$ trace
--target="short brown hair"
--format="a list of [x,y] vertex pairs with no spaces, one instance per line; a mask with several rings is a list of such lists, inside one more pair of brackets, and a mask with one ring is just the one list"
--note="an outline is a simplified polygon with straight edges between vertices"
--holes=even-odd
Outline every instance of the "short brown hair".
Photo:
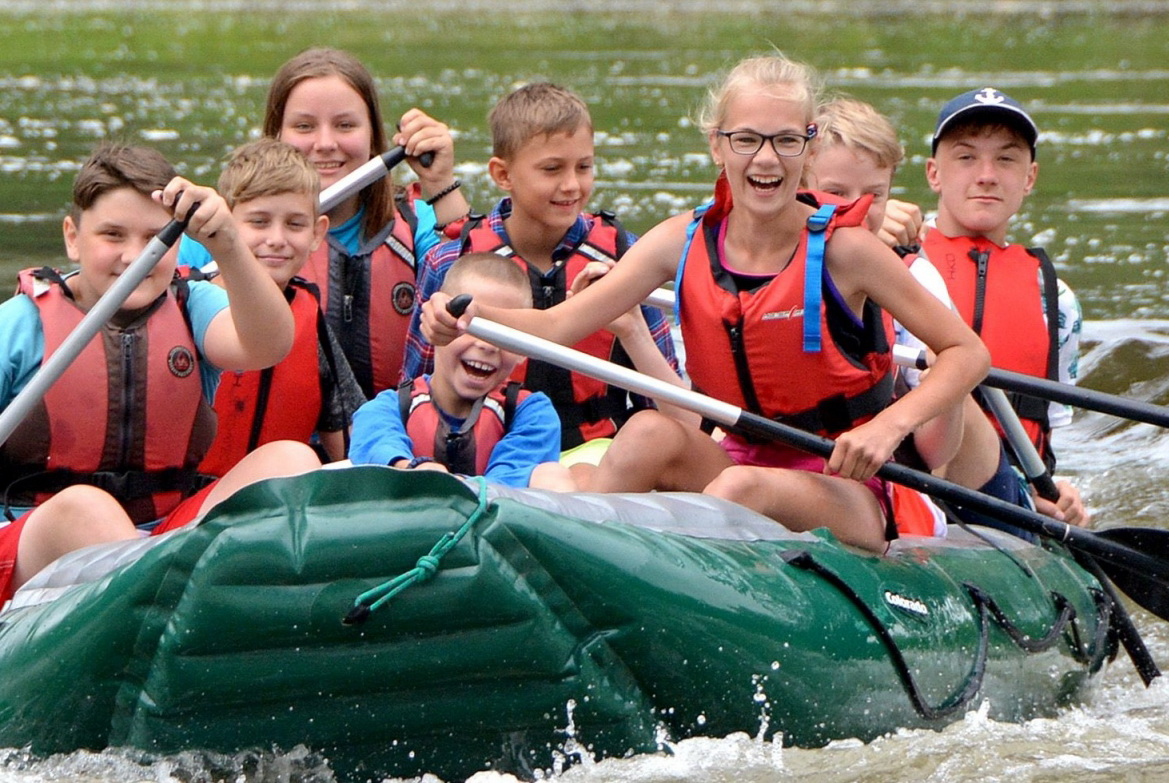
[[533,82],[520,87],[498,101],[489,113],[488,120],[491,132],[494,156],[506,159],[515,155],[524,143],[538,136],[548,136],[559,133],[571,133],[583,127],[591,134],[593,130],[591,115],[585,102],[574,92],[550,82]]
[[137,147],[112,143],[103,143],[96,148],[82,165],[74,181],[72,192],[72,216],[75,222],[79,221],[83,212],[91,208],[101,196],[111,191],[123,188],[130,188],[149,198],[154,191],[163,189],[178,173],[160,152],[150,147]]
[[515,287],[523,292],[527,308],[532,306],[531,284],[525,271],[515,260],[490,252],[471,252],[460,256],[447,271],[441,290],[453,296],[463,293],[466,278],[475,276]]
[[304,194],[311,197],[315,211],[320,187],[319,174],[303,154],[293,146],[271,138],[263,138],[238,147],[231,155],[218,181],[218,190],[230,207],[262,197],[289,193]]

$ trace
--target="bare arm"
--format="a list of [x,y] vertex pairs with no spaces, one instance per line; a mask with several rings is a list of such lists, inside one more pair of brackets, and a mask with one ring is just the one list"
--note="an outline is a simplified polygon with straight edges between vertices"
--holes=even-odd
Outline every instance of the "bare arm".
[[[607,325],[606,329],[617,337],[636,370],[646,375],[681,388],[688,388],[662,353],[649,328],[640,305],[636,305]],[[593,261],[586,265],[572,282],[569,291],[569,296],[575,296],[612,270],[616,264],[612,262]],[[659,410],[684,423],[699,427],[702,417],[686,409],[657,400]]]
[[187,233],[206,247],[216,262],[229,300],[229,307],[212,318],[205,337],[205,351],[209,360],[222,369],[245,371],[269,367],[282,360],[291,348],[294,335],[294,324],[290,309],[277,285],[257,261],[239,235],[229,208],[221,196],[213,188],[196,185],[182,178],[175,178],[161,191],[155,193],[155,199],[178,216],[186,215],[196,203],[200,206],[190,217]]
[[673,278],[685,239],[685,230],[690,218],[689,213],[668,219],[655,227],[635,243],[611,271],[579,294],[548,310],[493,308],[473,302],[461,319],[455,319],[445,308],[451,297],[441,292],[435,293],[422,307],[422,331],[427,340],[436,345],[446,345],[461,332],[457,322],[478,315],[563,345],[571,345],[605,326],[642,301],[661,284]]
[[[412,108],[403,115],[398,124],[399,131],[394,135],[394,143],[403,146],[409,156],[408,163],[418,176],[423,198],[429,199],[444,191],[455,182],[454,167],[455,162],[453,137],[448,126],[438,121],[416,108]],[[444,225],[460,219],[468,214],[470,207],[461,189],[456,189],[442,196],[433,204],[438,225]],[[434,160],[429,167],[422,166],[417,158],[425,152],[434,152]]]
[[330,461],[334,462],[342,460],[346,458],[345,449],[345,434],[341,431],[319,431],[318,434],[320,442],[326,453]]
[[828,247],[826,263],[839,292],[854,309],[858,310],[866,297],[871,298],[929,346],[936,356],[933,366],[917,388],[895,402],[872,420],[841,436],[829,464],[829,470],[854,478],[869,478],[905,436],[935,417],[952,411],[986,374],[989,368],[989,356],[981,341],[961,320],[914,280],[902,262],[874,236],[862,228],[838,230]]

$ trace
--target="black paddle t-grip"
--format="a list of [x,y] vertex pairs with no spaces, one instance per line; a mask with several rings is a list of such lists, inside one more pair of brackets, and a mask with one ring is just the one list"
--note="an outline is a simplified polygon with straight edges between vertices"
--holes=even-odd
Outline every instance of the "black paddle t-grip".
[[454,297],[448,302],[447,309],[449,313],[457,318],[463,315],[469,306],[473,297],[469,294],[461,294]]

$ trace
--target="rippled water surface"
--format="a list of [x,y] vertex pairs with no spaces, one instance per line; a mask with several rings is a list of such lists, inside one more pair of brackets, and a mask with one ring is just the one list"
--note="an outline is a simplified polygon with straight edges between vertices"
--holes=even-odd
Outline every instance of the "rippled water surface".
[[[485,210],[497,197],[486,176],[486,113],[493,101],[522,79],[552,78],[578,90],[593,107],[600,178],[593,205],[615,209],[637,232],[698,202],[707,194],[713,171],[691,117],[717,72],[740,57],[775,46],[822,69],[829,87],[873,102],[898,123],[909,156],[898,178],[899,196],[930,204],[923,173],[929,133],[940,104],[959,91],[992,84],[1025,101],[1041,128],[1039,185],[1016,222],[1015,239],[1048,247],[1062,275],[1079,292],[1087,320],[1081,382],[1090,388],[1169,405],[1169,4],[1162,2],[792,2],[537,2],[515,11],[512,4],[370,2],[188,2],[181,11],[159,2],[0,2],[0,278],[31,264],[61,264],[59,227],[72,177],[93,142],[106,137],[156,144],[190,177],[211,182],[226,151],[255,134],[268,78],[281,61],[307,45],[327,43],[355,50],[375,72],[390,117],[418,104],[456,129],[460,173],[475,204]],[[1169,773],[1169,685],[1143,688],[1122,653],[1085,704],[1054,719],[998,725],[977,710],[943,732],[903,732],[866,744],[844,741],[816,750],[787,749],[748,736],[682,742],[663,755],[595,763],[584,754],[560,776],[569,781],[748,781],[799,780],[1062,781],[1163,780]],[[1063,470],[1078,481],[1102,526],[1169,523],[1169,436],[1162,430],[1083,411],[1056,437]],[[194,754],[157,760],[117,751],[34,760],[15,749],[0,757],[0,781],[331,780],[328,764],[308,749],[222,758]],[[1169,628],[1139,610],[1134,615],[1157,661],[1169,666]],[[477,781],[505,779],[485,771]]]

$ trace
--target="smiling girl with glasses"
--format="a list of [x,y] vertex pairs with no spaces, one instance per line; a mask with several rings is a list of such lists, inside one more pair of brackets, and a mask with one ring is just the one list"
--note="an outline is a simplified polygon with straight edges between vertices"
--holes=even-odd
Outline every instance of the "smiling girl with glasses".
[[[881,552],[897,534],[890,512],[888,486],[873,475],[909,432],[961,400],[987,372],[988,356],[975,334],[912,279],[899,258],[863,226],[867,202],[833,212],[798,190],[810,154],[804,154],[817,101],[812,70],[778,55],[743,60],[711,95],[701,121],[714,162],[721,170],[711,203],[668,219],[649,231],[606,276],[562,304],[544,311],[499,309],[472,304],[463,318],[479,315],[570,345],[635,305],[666,281],[674,281],[689,376],[704,393],[744,409],[838,438],[828,461],[733,432],[717,442],[702,431],[652,410],[637,413],[621,428],[597,469],[590,491],[698,490],[751,507],[796,531],[828,526],[842,541]],[[919,387],[892,404],[888,323],[877,303],[896,316],[938,354],[938,361]],[[458,332],[456,320],[445,310],[448,298],[436,295],[423,308],[424,332],[433,343],[449,342]]]

